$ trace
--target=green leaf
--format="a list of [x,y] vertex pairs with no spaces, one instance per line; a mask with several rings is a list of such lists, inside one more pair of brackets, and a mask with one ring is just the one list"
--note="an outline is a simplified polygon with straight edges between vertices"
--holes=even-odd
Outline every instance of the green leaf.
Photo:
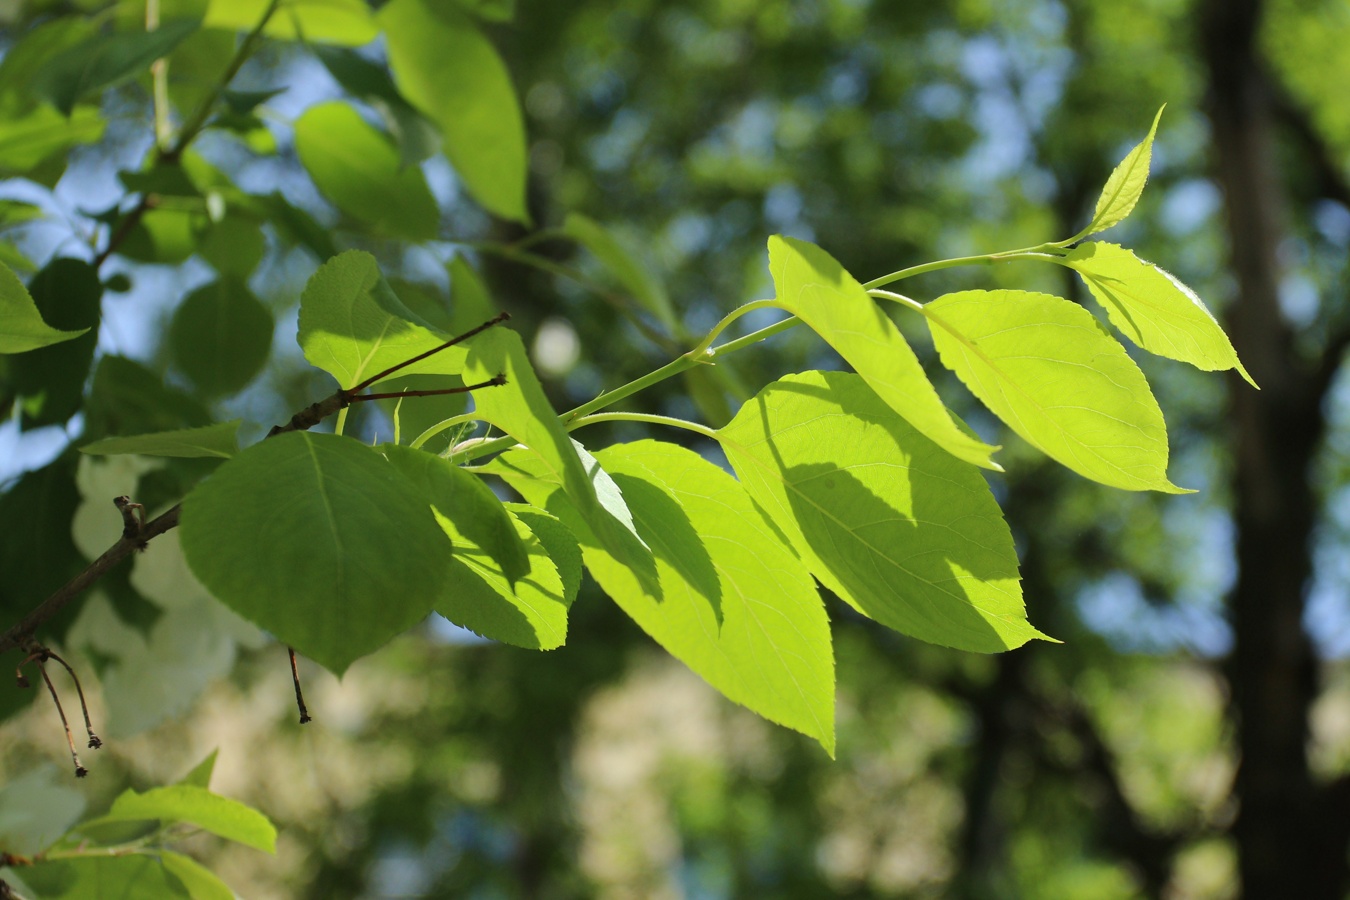
[[78,109],[68,118],[48,106],[40,106],[19,118],[0,118],[0,176],[27,175],[46,161],[64,154],[74,146],[96,142],[102,137],[106,123],[96,110],[84,108]]
[[1131,150],[1112,172],[1097,202],[1091,222],[1074,240],[1105,230],[1126,218],[1134,209],[1147,181],[1151,159],[1151,149],[1159,122],[1165,106],[1159,109],[1145,139]]
[[492,491],[481,479],[443,458],[423,451],[390,444],[378,448],[431,504],[456,546],[462,541],[474,546],[479,554],[486,555],[507,580],[513,582],[525,576],[530,568],[528,554],[510,514]]
[[401,165],[399,152],[389,137],[365,122],[353,107],[341,102],[327,102],[310,108],[295,123],[295,145],[298,156],[321,192],[347,214],[367,224],[378,234],[416,242],[436,237],[440,213],[420,168]]
[[170,898],[191,898],[185,887],[175,878],[169,875],[155,856],[137,853],[119,856],[69,858],[53,862],[42,862],[24,869],[23,878],[45,900],[100,900],[107,898],[118,900],[166,900]]
[[218,755],[218,747],[209,754],[185,776],[178,783],[192,785],[204,789],[208,789]]
[[680,325],[661,282],[643,265],[606,229],[598,223],[583,215],[574,212],[567,215],[562,230],[592,253],[642,308],[653,315],[671,331],[677,331]]
[[954,415],[945,407],[916,357],[897,327],[877,306],[861,285],[826,252],[807,242],[775,235],[769,239],[770,268],[777,292],[777,305],[802,319],[853,367],[882,399],[919,430],[959,459],[1001,472],[1001,467],[990,458],[997,447],[986,445],[960,428]]
[[205,426],[211,424],[211,416],[203,405],[186,393],[165,385],[160,376],[131,360],[116,355],[108,355],[101,358],[95,371],[87,407],[87,436],[142,434]]
[[462,333],[490,319],[498,312],[480,275],[464,257],[457,256],[447,265],[452,293],[451,320],[454,333]]
[[143,793],[128,789],[115,799],[111,810],[98,822],[152,820],[193,825],[228,840],[269,853],[275,853],[276,829],[265,816],[248,806],[192,784],[177,784],[152,789]]
[[331,47],[317,47],[315,53],[328,70],[347,92],[366,101],[378,112],[386,128],[397,144],[400,167],[414,166],[435,155],[440,150],[441,138],[437,128],[413,108],[398,92],[386,67],[370,61],[355,50]]
[[511,21],[514,17],[516,0],[456,0],[459,6],[485,20],[500,22]]
[[108,35],[95,35],[62,51],[51,58],[34,74],[31,85],[33,91],[48,100],[63,114],[69,116],[76,102],[89,95],[100,92],[129,80],[149,68],[154,61],[164,56],[198,28],[199,22],[189,19],[179,19],[163,23],[157,30],[146,32],[121,32]]
[[609,447],[596,455],[623,491],[640,535],[655,552],[662,590],[660,598],[649,594],[627,569],[589,543],[583,548],[588,567],[604,589],[650,636],[729,698],[774,721],[817,739],[832,757],[834,752],[834,668],[828,619],[808,571],[761,515],[742,486],[722,470],[691,451],[666,442],[642,441]]
[[175,852],[165,850],[160,852],[160,859],[164,869],[179,880],[187,891],[192,900],[234,900],[235,894],[218,876],[191,858]]
[[[378,30],[367,4],[361,0],[282,0],[280,7],[264,29],[264,34],[274,39],[356,46],[367,44],[377,36]],[[211,0],[202,27],[242,31],[251,31],[261,19],[269,0]]]
[[96,270],[88,263],[77,259],[59,258],[51,261],[30,282],[29,291],[36,307],[48,324],[56,328],[84,333],[67,341],[30,351],[10,361],[12,383],[24,400],[22,424],[25,428],[63,423],[82,408],[85,386],[97,342],[101,311],[102,285]]
[[[329,260],[310,279],[301,297],[298,341],[309,363],[332,374],[347,389],[390,367],[444,343],[447,338],[424,325],[397,298],[381,275],[374,257],[362,251],[348,251]],[[466,351],[463,346],[451,347],[397,373],[400,377],[412,374],[458,374],[463,367]]]
[[240,215],[227,214],[224,219],[212,223],[202,236],[197,252],[206,261],[222,276],[229,276],[242,281],[246,280],[261,261],[266,249],[266,242],[260,224]]
[[1152,353],[1187,363],[1206,371],[1237,369],[1241,376],[1255,387],[1255,383],[1242,365],[1229,339],[1211,312],[1191,289],[1160,267],[1138,258],[1130,251],[1112,243],[1083,242],[1062,259],[1062,263],[1078,272],[1097,301],[1104,307],[1111,322],[1136,345]]
[[337,674],[427,616],[440,596],[449,568],[444,538],[423,495],[377,452],[355,441],[331,435],[291,432],[263,441],[241,452],[194,489],[183,502],[181,537],[184,553],[195,575],[222,603]]
[[593,458],[585,460],[557,418],[531,366],[518,333],[504,328],[495,328],[472,339],[464,371],[465,380],[473,383],[504,373],[507,384],[474,391],[477,417],[494,425],[521,443],[535,460],[532,466],[521,463],[523,473],[561,487],[593,532],[610,552],[629,565],[655,590],[659,590],[650,550],[639,541],[616,490],[606,491],[607,476]]
[[857,375],[833,372],[804,372],[767,385],[717,436],[746,490],[787,537],[814,576],[860,612],[893,629],[931,643],[985,653],[1014,648],[1042,635],[1026,621],[1013,538],[980,471],[948,455],[882,402]]
[[526,204],[527,151],[523,119],[510,75],[494,47],[468,17],[442,2],[434,7],[423,0],[393,0],[382,8],[377,17],[386,34],[390,67],[401,95],[439,127],[444,139],[444,152],[470,192],[486,209],[500,217],[528,223]]
[[989,409],[1032,445],[1082,476],[1121,489],[1186,493],[1167,480],[1168,444],[1164,420],[1143,373],[1096,319],[1081,306],[1051,295],[1018,291],[965,291],[940,297],[923,308],[942,360]]
[[89,329],[65,330],[53,328],[44,322],[33,299],[14,273],[8,266],[0,264],[0,353],[13,354],[27,351],[74,339],[85,333]]
[[170,347],[175,364],[196,386],[204,396],[217,396],[236,393],[254,379],[263,368],[269,356],[275,324],[271,313],[240,279],[228,276],[205,285],[190,293],[175,312],[169,331]]
[[558,518],[541,509],[527,504],[507,503],[506,507],[517,521],[528,527],[543,546],[556,569],[562,584],[562,603],[569,608],[579,592],[583,571],[582,553],[576,537]]
[[0,789],[0,843],[7,852],[31,856],[51,846],[78,820],[85,808],[85,797],[71,785],[68,770],[58,775],[55,767],[48,763],[20,774],[11,775]]
[[81,452],[92,455],[137,454],[152,456],[187,458],[214,458],[229,459],[238,452],[237,432],[242,420],[237,420],[201,427],[129,436],[103,438],[81,447]]

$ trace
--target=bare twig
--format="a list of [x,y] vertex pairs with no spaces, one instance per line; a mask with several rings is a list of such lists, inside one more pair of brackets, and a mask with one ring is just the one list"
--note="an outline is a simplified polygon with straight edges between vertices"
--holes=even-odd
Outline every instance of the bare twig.
[[64,729],[73,763],[76,777],[85,777],[89,771],[80,763],[66,716],[56,691],[45,669],[44,661],[39,657],[37,661],[40,674],[47,687],[56,707]]
[[296,654],[294,648],[288,646],[288,651],[295,692],[300,724],[306,724],[313,720],[309,714],[304,700],[299,678]]

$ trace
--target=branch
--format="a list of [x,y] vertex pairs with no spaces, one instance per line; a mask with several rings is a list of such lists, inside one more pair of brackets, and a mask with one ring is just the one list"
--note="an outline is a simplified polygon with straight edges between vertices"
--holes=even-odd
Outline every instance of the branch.
[[[146,524],[132,513],[142,508],[125,497],[118,497],[113,500],[124,520],[123,535],[118,541],[66,584],[48,597],[16,624],[0,635],[0,654],[22,647],[41,626],[135,551],[144,549],[150,540],[176,527],[179,523],[181,502]],[[354,402],[404,396],[425,396],[446,393],[460,393],[486,387],[504,385],[507,381],[502,373],[484,382],[447,389],[387,394],[362,395],[357,392],[387,376],[470,338],[510,317],[505,312],[487,322],[432,349],[395,365],[350,389],[342,389],[293,415],[286,424],[273,427],[264,439],[292,431],[306,431]]]

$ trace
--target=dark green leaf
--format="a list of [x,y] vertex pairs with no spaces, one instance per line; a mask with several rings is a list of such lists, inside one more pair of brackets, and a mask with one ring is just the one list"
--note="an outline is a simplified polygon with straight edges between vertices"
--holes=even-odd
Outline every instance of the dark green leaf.
[[235,393],[252,381],[262,369],[270,354],[274,323],[271,313],[252,293],[244,282],[234,277],[224,277],[199,288],[187,296],[175,313],[169,331],[170,346],[175,365],[208,397]]
[[0,353],[19,353],[74,339],[85,333],[86,329],[71,331],[65,331],[52,327],[45,323],[33,299],[14,273],[6,265],[0,264]]
[[80,337],[17,356],[11,361],[12,383],[23,398],[23,423],[24,428],[63,423],[81,409],[85,387],[98,338],[102,291],[102,285],[95,268],[83,261],[59,257],[51,262],[33,278],[28,288],[38,311],[49,325],[62,330],[86,330]]
[[94,36],[64,50],[49,59],[32,78],[32,89],[50,102],[65,115],[69,116],[76,102],[84,97],[117,85],[134,77],[148,68],[157,59],[167,54],[197,28],[200,23],[189,19],[180,19],[164,23],[160,28],[149,32],[126,32]]
[[81,452],[92,455],[137,454],[153,456],[188,458],[230,458],[238,452],[237,433],[241,420],[196,428],[129,436],[110,437],[95,441],[80,448]]
[[183,503],[181,538],[184,553],[195,575],[217,598],[249,620],[336,673],[423,619],[432,610],[448,577],[450,554],[426,498],[377,452],[353,440],[331,435],[290,432],[262,442],[238,454],[192,491]]

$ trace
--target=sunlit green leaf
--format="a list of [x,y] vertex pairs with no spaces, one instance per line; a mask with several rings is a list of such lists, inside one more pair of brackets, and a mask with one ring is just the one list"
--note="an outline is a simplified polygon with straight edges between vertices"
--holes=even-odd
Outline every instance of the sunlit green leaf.
[[77,145],[93,143],[102,137],[106,122],[95,109],[79,108],[68,118],[48,106],[39,106],[20,118],[0,120],[0,175],[26,175],[41,164]]
[[[418,322],[417,317],[400,302],[382,277],[374,257],[362,251],[348,251],[329,260],[311,278],[302,294],[298,340],[309,363],[332,374],[341,386],[350,388],[383,370],[444,343],[447,337]],[[457,345],[398,372],[399,376],[414,374],[459,374],[467,351]]]
[[234,900],[235,895],[221,879],[208,869],[189,857],[170,851],[161,851],[160,857],[163,867],[181,882],[192,900]]
[[236,420],[202,427],[130,436],[110,437],[95,441],[80,448],[81,452],[92,455],[137,454],[152,456],[189,458],[230,458],[238,452],[237,433],[241,420]]
[[102,821],[128,821],[149,819],[190,824],[231,841],[270,853],[275,853],[276,830],[264,815],[243,804],[194,785],[180,783],[139,793],[129,789],[120,794]]
[[244,617],[336,673],[426,617],[439,597],[449,569],[444,537],[424,496],[377,452],[353,440],[330,435],[292,432],[264,441],[240,453],[195,488],[183,502],[181,537],[183,550],[195,575],[216,597]]
[[176,311],[169,329],[170,346],[175,364],[205,396],[232,394],[242,389],[258,375],[269,358],[275,322],[270,312],[242,281],[234,277],[223,277],[200,287],[188,295]]
[[1213,315],[1193,291],[1165,270],[1138,258],[1130,251],[1115,244],[1089,241],[1078,246],[1063,259],[1063,263],[1077,271],[1116,327],[1138,346],[1155,354],[1189,363],[1205,371],[1235,369],[1250,383],[1255,384],[1242,365],[1226,334]]
[[769,240],[770,268],[777,291],[777,304],[802,319],[827,342],[861,375],[878,395],[928,437],[962,460],[1001,471],[990,455],[998,448],[988,446],[958,427],[955,416],[945,407],[901,333],[860,285],[839,263],[818,247],[797,239],[775,236]]
[[193,785],[205,789],[209,788],[210,782],[218,756],[219,748],[213,750],[204,759],[179,781],[179,783]]
[[1018,563],[1009,529],[980,471],[948,455],[882,402],[859,377],[846,373],[805,372],[775,381],[745,405],[718,436],[744,487],[788,538],[815,577],[862,613],[894,629],[929,642],[979,652],[998,652],[1043,636],[1027,622],[1019,584]]
[[74,339],[85,333],[87,328],[69,331],[53,328],[44,322],[33,299],[14,273],[8,266],[0,265],[0,353],[19,353]]
[[562,584],[563,595],[562,602],[569,607],[578,594],[583,572],[583,561],[580,547],[575,536],[558,518],[537,507],[518,503],[506,503],[506,507],[517,520],[527,526],[543,546],[556,569]]
[[389,138],[364,121],[354,108],[343,102],[328,102],[310,108],[295,123],[296,152],[322,193],[347,214],[370,225],[377,233],[406,240],[424,240],[435,237],[440,214],[420,168],[401,164],[398,150]]
[[823,604],[805,567],[762,517],[741,485],[722,470],[692,452],[669,443],[644,441],[610,447],[596,455],[623,491],[640,535],[653,548],[663,589],[659,598],[644,590],[629,570],[589,542],[584,548],[589,569],[609,595],[655,640],[731,699],[769,719],[816,738],[832,756],[834,749],[834,668],[829,628]]
[[574,212],[567,215],[562,230],[592,253],[642,308],[653,315],[670,330],[678,329],[678,322],[662,283],[641,263],[605,228],[590,218]]
[[[367,4],[361,0],[282,0],[279,10],[269,21],[264,31],[267,36],[278,39],[356,46],[366,44],[376,37],[378,30]],[[261,19],[270,0],[211,0],[202,27],[242,31],[251,31]]]
[[1151,149],[1164,107],[1160,108],[1145,139],[1131,150],[1112,172],[1097,202],[1091,222],[1078,237],[1082,237],[1105,230],[1125,219],[1133,210],[1141,195],[1148,177],[1151,158]]
[[527,157],[523,119],[510,75],[495,48],[468,17],[444,3],[433,5],[424,0],[392,0],[377,14],[388,43],[389,63],[400,93],[441,129],[445,153],[470,192],[487,210],[501,217],[523,222],[529,221],[525,200]]
[[1144,376],[1119,343],[1083,307],[1052,295],[1003,290],[958,292],[941,297],[923,307],[942,360],[985,405],[1027,441],[1067,467],[1097,482],[1130,490],[1185,492],[1167,479],[1168,446],[1165,422]]

